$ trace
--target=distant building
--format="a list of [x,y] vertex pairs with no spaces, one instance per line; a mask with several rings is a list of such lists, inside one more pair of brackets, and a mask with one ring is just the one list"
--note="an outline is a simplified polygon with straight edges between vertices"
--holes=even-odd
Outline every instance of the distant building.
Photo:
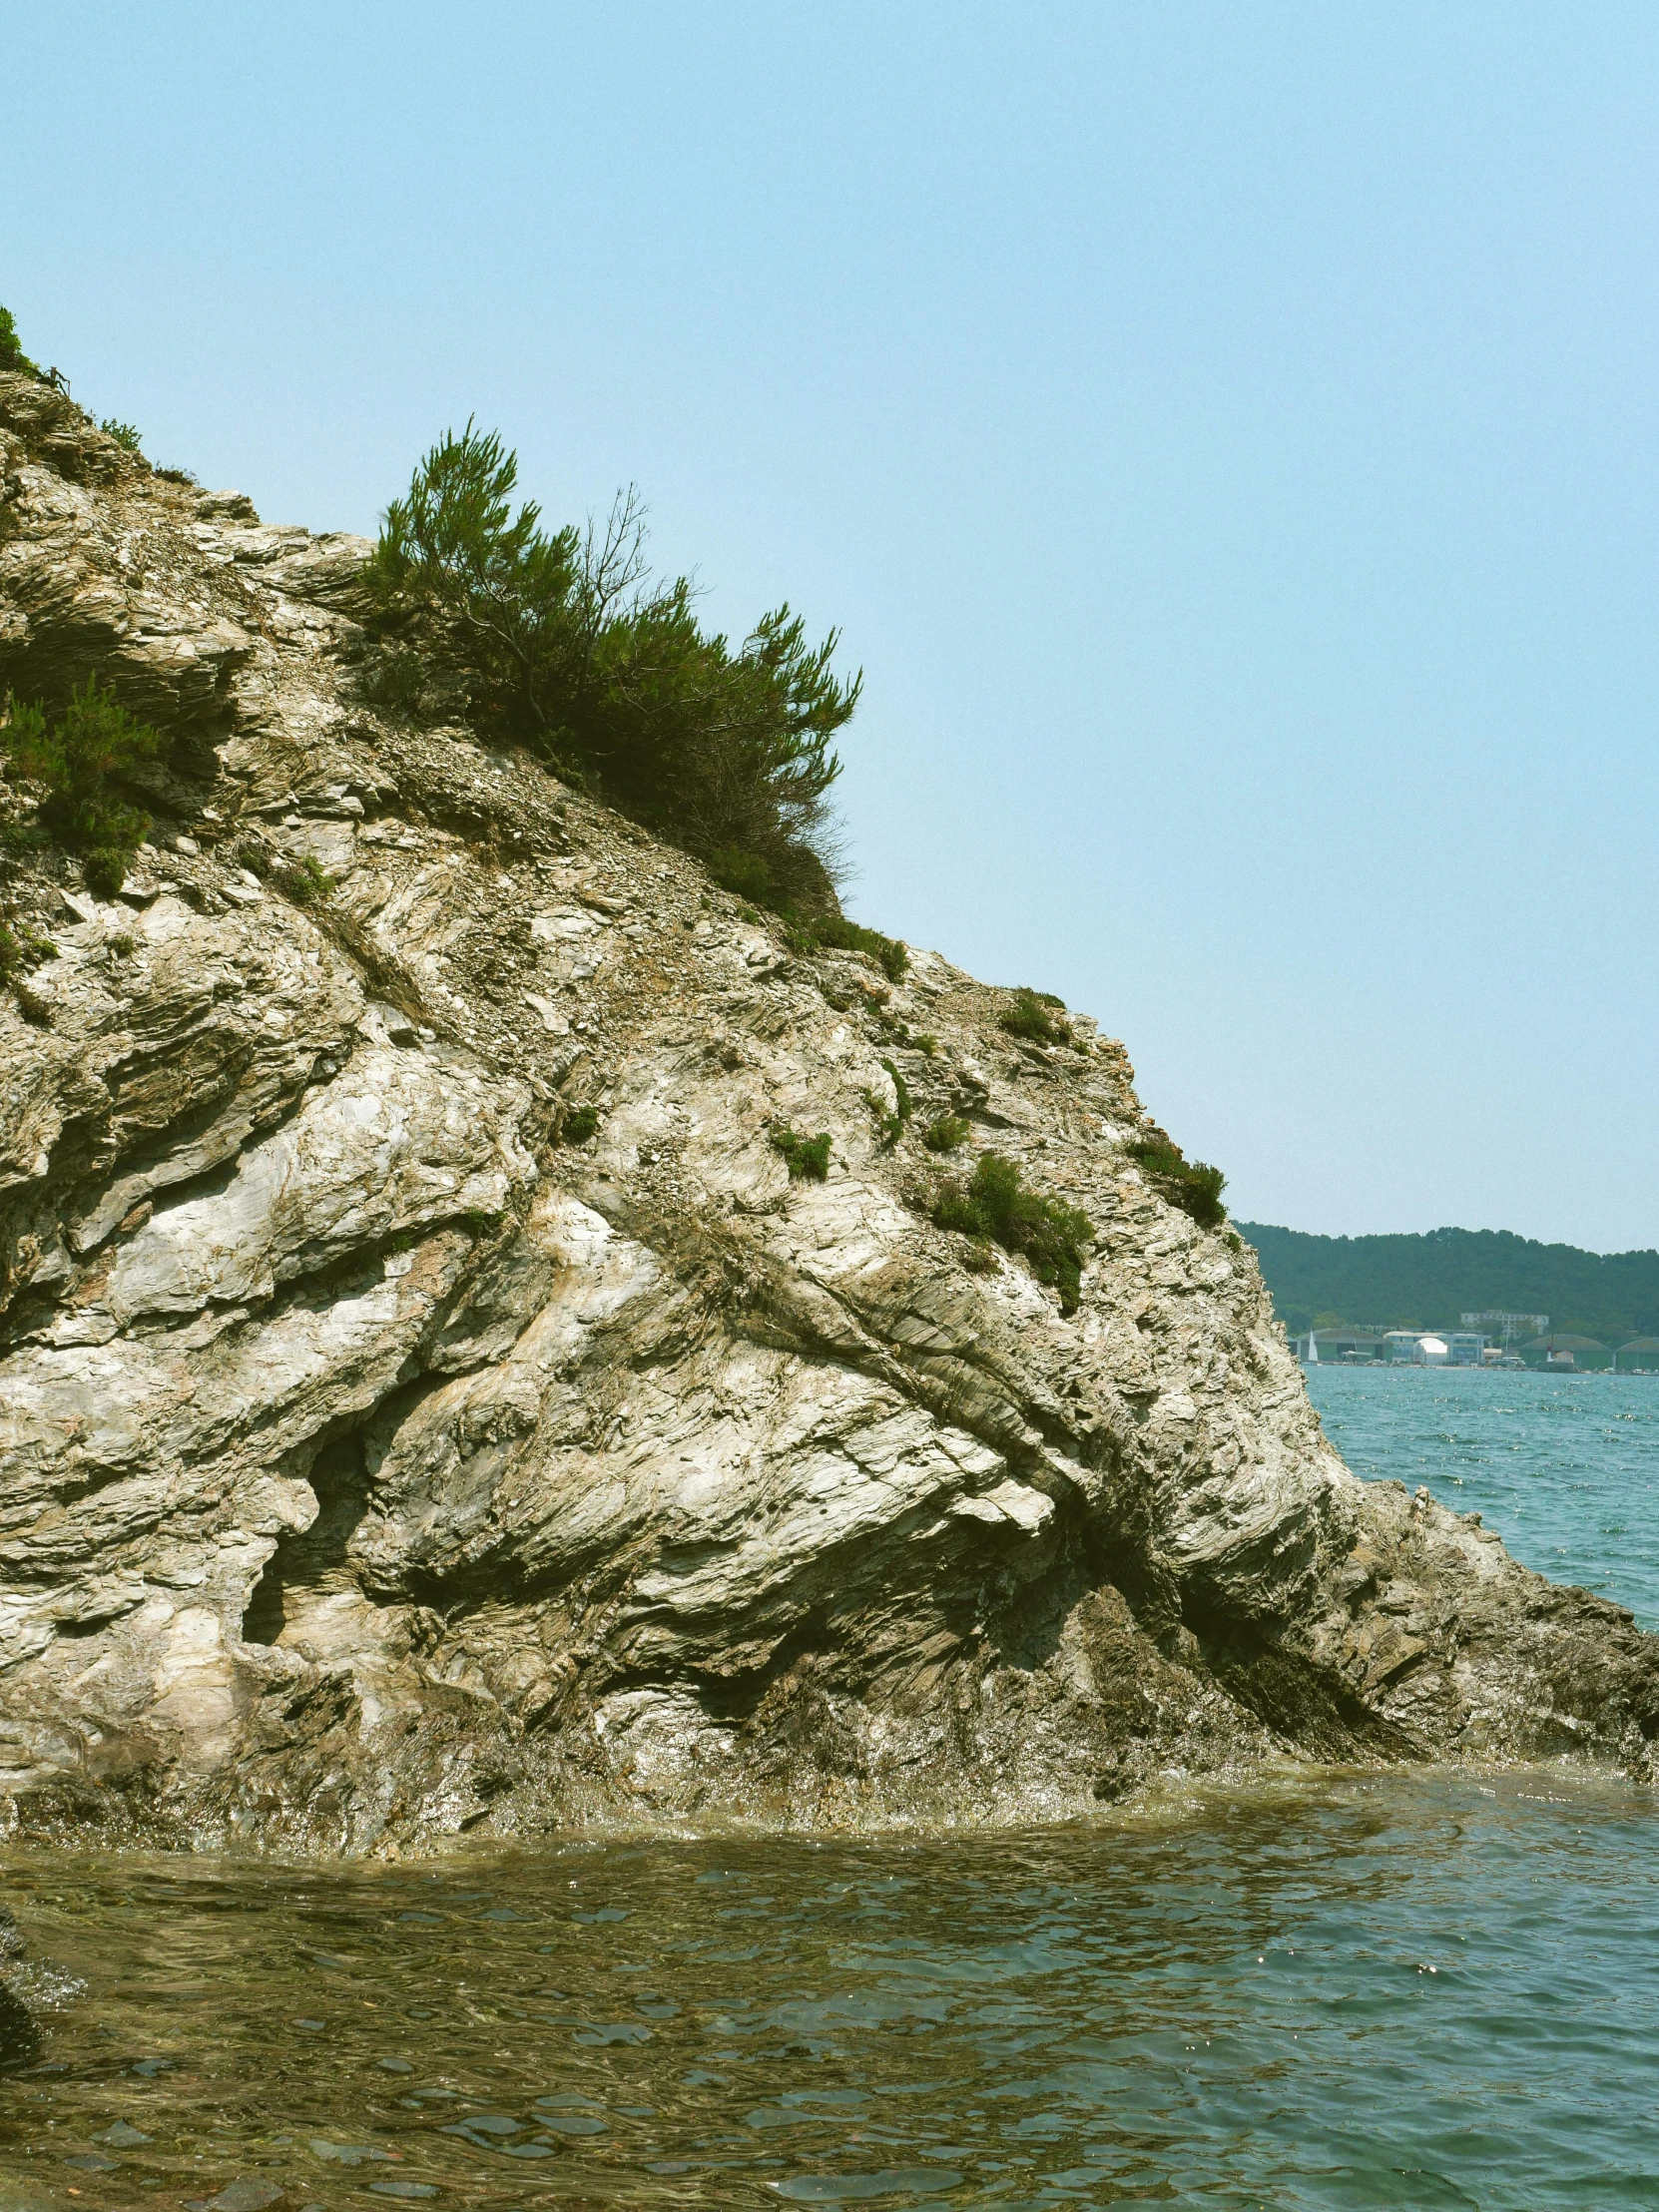
[[1344,1326],[1307,1331],[1293,1341],[1293,1348],[1303,1365],[1337,1364],[1363,1364],[1384,1361],[1388,1358],[1385,1340],[1381,1332]]
[[1293,1348],[1303,1365],[1400,1364],[1475,1367],[1482,1365],[1485,1337],[1480,1334],[1370,1330],[1358,1327],[1338,1326],[1307,1331],[1293,1340]]
[[1599,1367],[1611,1359],[1607,1346],[1598,1340],[1557,1332],[1546,1338],[1539,1338],[1520,1347],[1521,1354],[1529,1366],[1540,1366],[1547,1371],[1571,1373]]
[[1618,1347],[1613,1357],[1613,1369],[1618,1372],[1622,1363],[1624,1373],[1648,1373],[1659,1372],[1659,1337],[1640,1337]]
[[1486,1340],[1484,1334],[1469,1332],[1390,1331],[1386,1335],[1389,1357],[1393,1362],[1423,1366],[1477,1367],[1481,1365]]
[[1548,1314],[1525,1314],[1494,1310],[1462,1313],[1459,1318],[1464,1329],[1481,1328],[1488,1337],[1495,1338],[1505,1351],[1522,1339],[1542,1337],[1549,1328]]

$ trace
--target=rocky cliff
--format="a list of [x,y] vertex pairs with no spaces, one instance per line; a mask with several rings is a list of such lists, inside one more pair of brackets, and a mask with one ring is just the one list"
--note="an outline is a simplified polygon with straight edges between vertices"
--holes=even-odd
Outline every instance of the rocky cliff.
[[[741,1821],[795,1827],[1064,1819],[1176,1776],[1238,1773],[1268,1762],[1595,1753],[1648,1773],[1659,1722],[1659,1655],[1618,1608],[1523,1571],[1475,1518],[1349,1474],[1319,1429],[1247,1249],[1167,1206],[1124,1150],[1147,1130],[1122,1048],[1077,1019],[1069,1046],[1017,1040],[999,1025],[1010,996],[915,948],[897,984],[856,953],[800,954],[698,867],[521,757],[487,751],[433,689],[391,711],[381,653],[350,614],[362,540],[262,525],[246,499],[154,475],[46,384],[0,376],[0,686],[48,699],[95,671],[172,740],[147,796],[157,826],[118,898],[94,898],[62,855],[13,855],[3,891],[26,960],[0,999],[0,1786],[27,1831],[258,1838],[292,1849],[399,1849],[466,1830]],[[1096,1227],[1075,1313],[1006,1254],[992,1264],[929,1220],[923,1125],[945,1111]],[[791,1177],[779,1128],[830,1137],[827,1178]]]

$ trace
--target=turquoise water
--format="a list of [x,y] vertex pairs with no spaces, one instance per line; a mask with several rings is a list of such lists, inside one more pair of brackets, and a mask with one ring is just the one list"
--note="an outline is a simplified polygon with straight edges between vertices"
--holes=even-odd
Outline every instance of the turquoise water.
[[[1100,2206],[1145,2202],[1215,2208],[1659,2206],[1659,1805],[1650,1791],[1553,1767],[1519,1774],[1317,1774],[1228,1797],[1198,1794],[1086,1829],[856,1845],[754,1840],[470,1850],[437,1864],[316,1869],[223,1860],[0,1857],[0,1888],[28,1936],[49,2036],[34,2061],[0,2082],[0,2209],[211,2205],[228,2212],[429,2203],[436,2207]],[[1329,1427],[1360,1464],[1480,1507],[1528,1556],[1653,1612],[1651,1385],[1483,1377],[1325,1375],[1314,1382]]]
[[1334,1443],[1354,1470],[1367,1478],[1394,1476],[1413,1489],[1421,1484],[1458,1511],[1479,1510],[1518,1558],[1553,1579],[1583,1585],[1630,1608],[1642,1625],[1659,1631],[1659,1378],[1568,1377],[1448,1370],[1324,1368],[1308,1371],[1309,1392]]

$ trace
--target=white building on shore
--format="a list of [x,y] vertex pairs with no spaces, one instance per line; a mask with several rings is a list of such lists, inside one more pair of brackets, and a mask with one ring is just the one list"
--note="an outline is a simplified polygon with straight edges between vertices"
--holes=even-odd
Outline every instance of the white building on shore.
[[1424,1366],[1480,1367],[1486,1341],[1484,1334],[1467,1331],[1446,1332],[1389,1331],[1385,1337],[1391,1362]]
[[1299,1361],[1305,1366],[1330,1365],[1408,1364],[1418,1366],[1481,1367],[1487,1339],[1482,1333],[1467,1332],[1382,1331],[1337,1326],[1308,1331],[1291,1341]]

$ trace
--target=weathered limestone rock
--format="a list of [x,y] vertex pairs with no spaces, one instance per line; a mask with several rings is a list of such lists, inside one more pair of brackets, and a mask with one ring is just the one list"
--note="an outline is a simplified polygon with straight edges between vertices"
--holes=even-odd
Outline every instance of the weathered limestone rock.
[[[1146,1128],[1122,1049],[1079,1020],[1074,1048],[1017,1043],[998,1026],[1009,999],[920,950],[899,986],[846,953],[800,957],[675,851],[441,716],[376,709],[377,653],[349,613],[362,541],[262,526],[245,499],[160,479],[33,380],[0,376],[0,686],[53,694],[94,669],[178,740],[150,793],[158,830],[117,900],[94,899],[61,856],[10,862],[9,909],[52,945],[0,1000],[0,1794],[29,1829],[257,1839],[315,1850],[409,1848],[465,1829],[735,1821],[842,1827],[1069,1818],[1181,1774],[1229,1775],[1273,1760],[1597,1755],[1649,1774],[1659,1722],[1659,1651],[1616,1607],[1523,1571],[1489,1533],[1424,1496],[1355,1480],[1323,1437],[1247,1250],[1164,1205],[1123,1149]],[[1073,1317],[1013,1259],[982,1275],[918,1203],[936,1166],[915,1132],[947,1110],[1098,1226]],[[771,1129],[830,1133],[829,1179],[792,1181]],[[560,1142],[573,1107],[598,1108],[597,1137]],[[291,871],[308,855],[334,879],[319,897]],[[894,1143],[895,1067],[915,1106]]]

